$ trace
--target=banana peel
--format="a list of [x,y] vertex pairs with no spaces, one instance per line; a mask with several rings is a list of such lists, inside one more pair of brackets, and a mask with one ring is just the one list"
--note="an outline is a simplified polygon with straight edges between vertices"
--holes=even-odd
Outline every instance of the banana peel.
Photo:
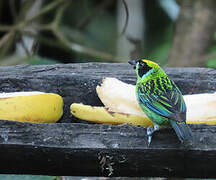
[[51,93],[35,92],[17,92],[15,93],[1,93],[0,96],[0,119],[3,120],[11,120],[23,122],[40,123],[53,123],[58,121],[61,117],[63,113],[63,101],[62,97],[56,94]]
[[[105,106],[106,107],[94,107],[86,105],[73,103],[70,108],[72,114],[76,117],[80,119],[98,123],[113,124],[120,124],[127,123],[135,125],[139,125],[147,127],[152,124],[152,123],[142,110],[138,104],[136,98],[135,90],[135,86],[123,82],[115,78],[105,78],[100,86],[96,86],[96,91],[100,99]],[[187,123],[192,124],[203,124],[201,123],[212,125],[216,124],[216,93],[207,93],[203,94],[183,95],[187,108],[187,112],[186,119]]]

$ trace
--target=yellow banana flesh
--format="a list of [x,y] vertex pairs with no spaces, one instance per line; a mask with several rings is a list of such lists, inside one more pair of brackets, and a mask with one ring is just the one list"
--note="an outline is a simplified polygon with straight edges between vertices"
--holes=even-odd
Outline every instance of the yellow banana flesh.
[[86,120],[91,122],[109,124],[122,124],[126,123],[135,125],[139,125],[147,127],[154,124],[145,116],[142,116],[124,113],[116,112],[111,111],[104,107],[94,107],[92,106],[75,103],[73,103],[70,107],[71,113],[76,117],[82,120]]
[[[72,104],[70,108],[71,108],[71,113],[78,118],[89,121],[98,123],[119,124],[126,123],[130,123],[134,125],[141,125],[146,127],[153,124],[147,117],[138,104],[136,98],[135,90],[135,86],[123,82],[115,78],[105,78],[100,86],[97,86],[96,89],[98,95],[105,107],[94,107],[81,104]],[[202,123],[212,125],[216,125],[216,93],[207,93],[203,94],[184,95],[184,99],[186,103],[187,109],[186,121],[190,124],[200,124]]]
[[[131,114],[143,115],[144,113],[139,106],[136,99],[135,90],[135,86],[125,83],[115,78],[105,78],[102,83],[101,86],[97,86],[96,90],[100,99],[107,108],[108,106],[110,110],[114,111],[123,112]],[[187,108],[186,121],[190,124],[200,124],[202,123],[211,125],[216,124],[216,93],[202,93],[204,94],[183,95]]]
[[63,101],[62,97],[56,94],[49,93],[35,92],[23,92],[21,93],[4,93],[0,94],[0,119],[3,120],[13,120],[22,122],[41,123],[53,123],[58,121],[61,117],[63,113]]

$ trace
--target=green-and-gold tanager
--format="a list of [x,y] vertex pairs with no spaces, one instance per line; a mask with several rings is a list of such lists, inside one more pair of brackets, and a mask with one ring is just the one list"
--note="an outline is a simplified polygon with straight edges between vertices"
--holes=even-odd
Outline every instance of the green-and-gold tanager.
[[142,59],[140,60],[130,60],[129,63],[135,67],[137,76],[136,89],[136,94],[139,105],[149,118],[153,121],[154,125],[154,130],[151,126],[147,129],[148,139],[148,143],[150,143],[153,132],[158,129],[162,127],[170,127],[170,125],[173,127],[180,141],[184,142],[192,139],[192,133],[190,127],[186,123],[186,106],[181,92],[174,82],[172,81],[160,67],[158,64],[149,60]]

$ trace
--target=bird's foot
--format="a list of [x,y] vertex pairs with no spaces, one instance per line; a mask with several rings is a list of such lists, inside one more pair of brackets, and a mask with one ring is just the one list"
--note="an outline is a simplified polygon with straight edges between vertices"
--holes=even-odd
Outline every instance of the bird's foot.
[[149,147],[152,139],[152,135],[154,131],[155,130],[151,127],[153,126],[149,126],[147,129],[148,145]]
[[152,136],[154,132],[159,130],[160,129],[159,125],[154,125],[154,128],[151,126],[148,127],[147,130],[148,144],[149,147],[150,145],[152,140]]
[[158,125],[156,123],[154,126],[154,131],[157,131],[162,128]]

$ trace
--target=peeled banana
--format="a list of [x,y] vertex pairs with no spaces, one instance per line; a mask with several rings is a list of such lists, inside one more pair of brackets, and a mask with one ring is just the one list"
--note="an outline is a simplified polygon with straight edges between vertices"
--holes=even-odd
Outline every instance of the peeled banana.
[[98,96],[104,105],[106,107],[110,110],[116,112],[124,112],[130,114],[134,114],[142,116],[146,116],[138,104],[136,98],[135,90],[135,86],[130,84],[125,83],[115,78],[104,78],[101,85],[96,87],[96,91],[98,95]]
[[80,104],[74,103],[70,106],[71,112],[75,117],[76,117],[80,119],[85,120],[92,122],[98,123],[113,124],[122,124],[126,123],[135,125],[139,125],[147,127],[154,124],[146,117],[148,116],[143,116],[131,114],[115,112],[111,111],[104,107],[96,107]]
[[3,120],[13,120],[22,122],[41,123],[50,123],[57,122],[61,117],[63,113],[63,101],[62,97],[56,94],[51,93],[35,92],[17,92],[15,93],[1,93],[0,96],[0,119]]
[[[146,127],[153,124],[152,123],[141,109],[138,104],[136,98],[135,90],[135,86],[125,83],[115,78],[105,78],[100,86],[97,86],[96,89],[98,95],[105,107],[94,107],[86,105],[80,104],[72,104],[70,108],[72,114],[76,117],[81,119],[98,123],[119,124],[126,123],[130,123],[134,125],[141,125]],[[207,93],[203,94],[184,95],[184,99],[186,103],[187,107],[187,114],[186,119],[187,123],[192,124],[198,124],[202,123],[207,124],[216,124],[216,93]]]

